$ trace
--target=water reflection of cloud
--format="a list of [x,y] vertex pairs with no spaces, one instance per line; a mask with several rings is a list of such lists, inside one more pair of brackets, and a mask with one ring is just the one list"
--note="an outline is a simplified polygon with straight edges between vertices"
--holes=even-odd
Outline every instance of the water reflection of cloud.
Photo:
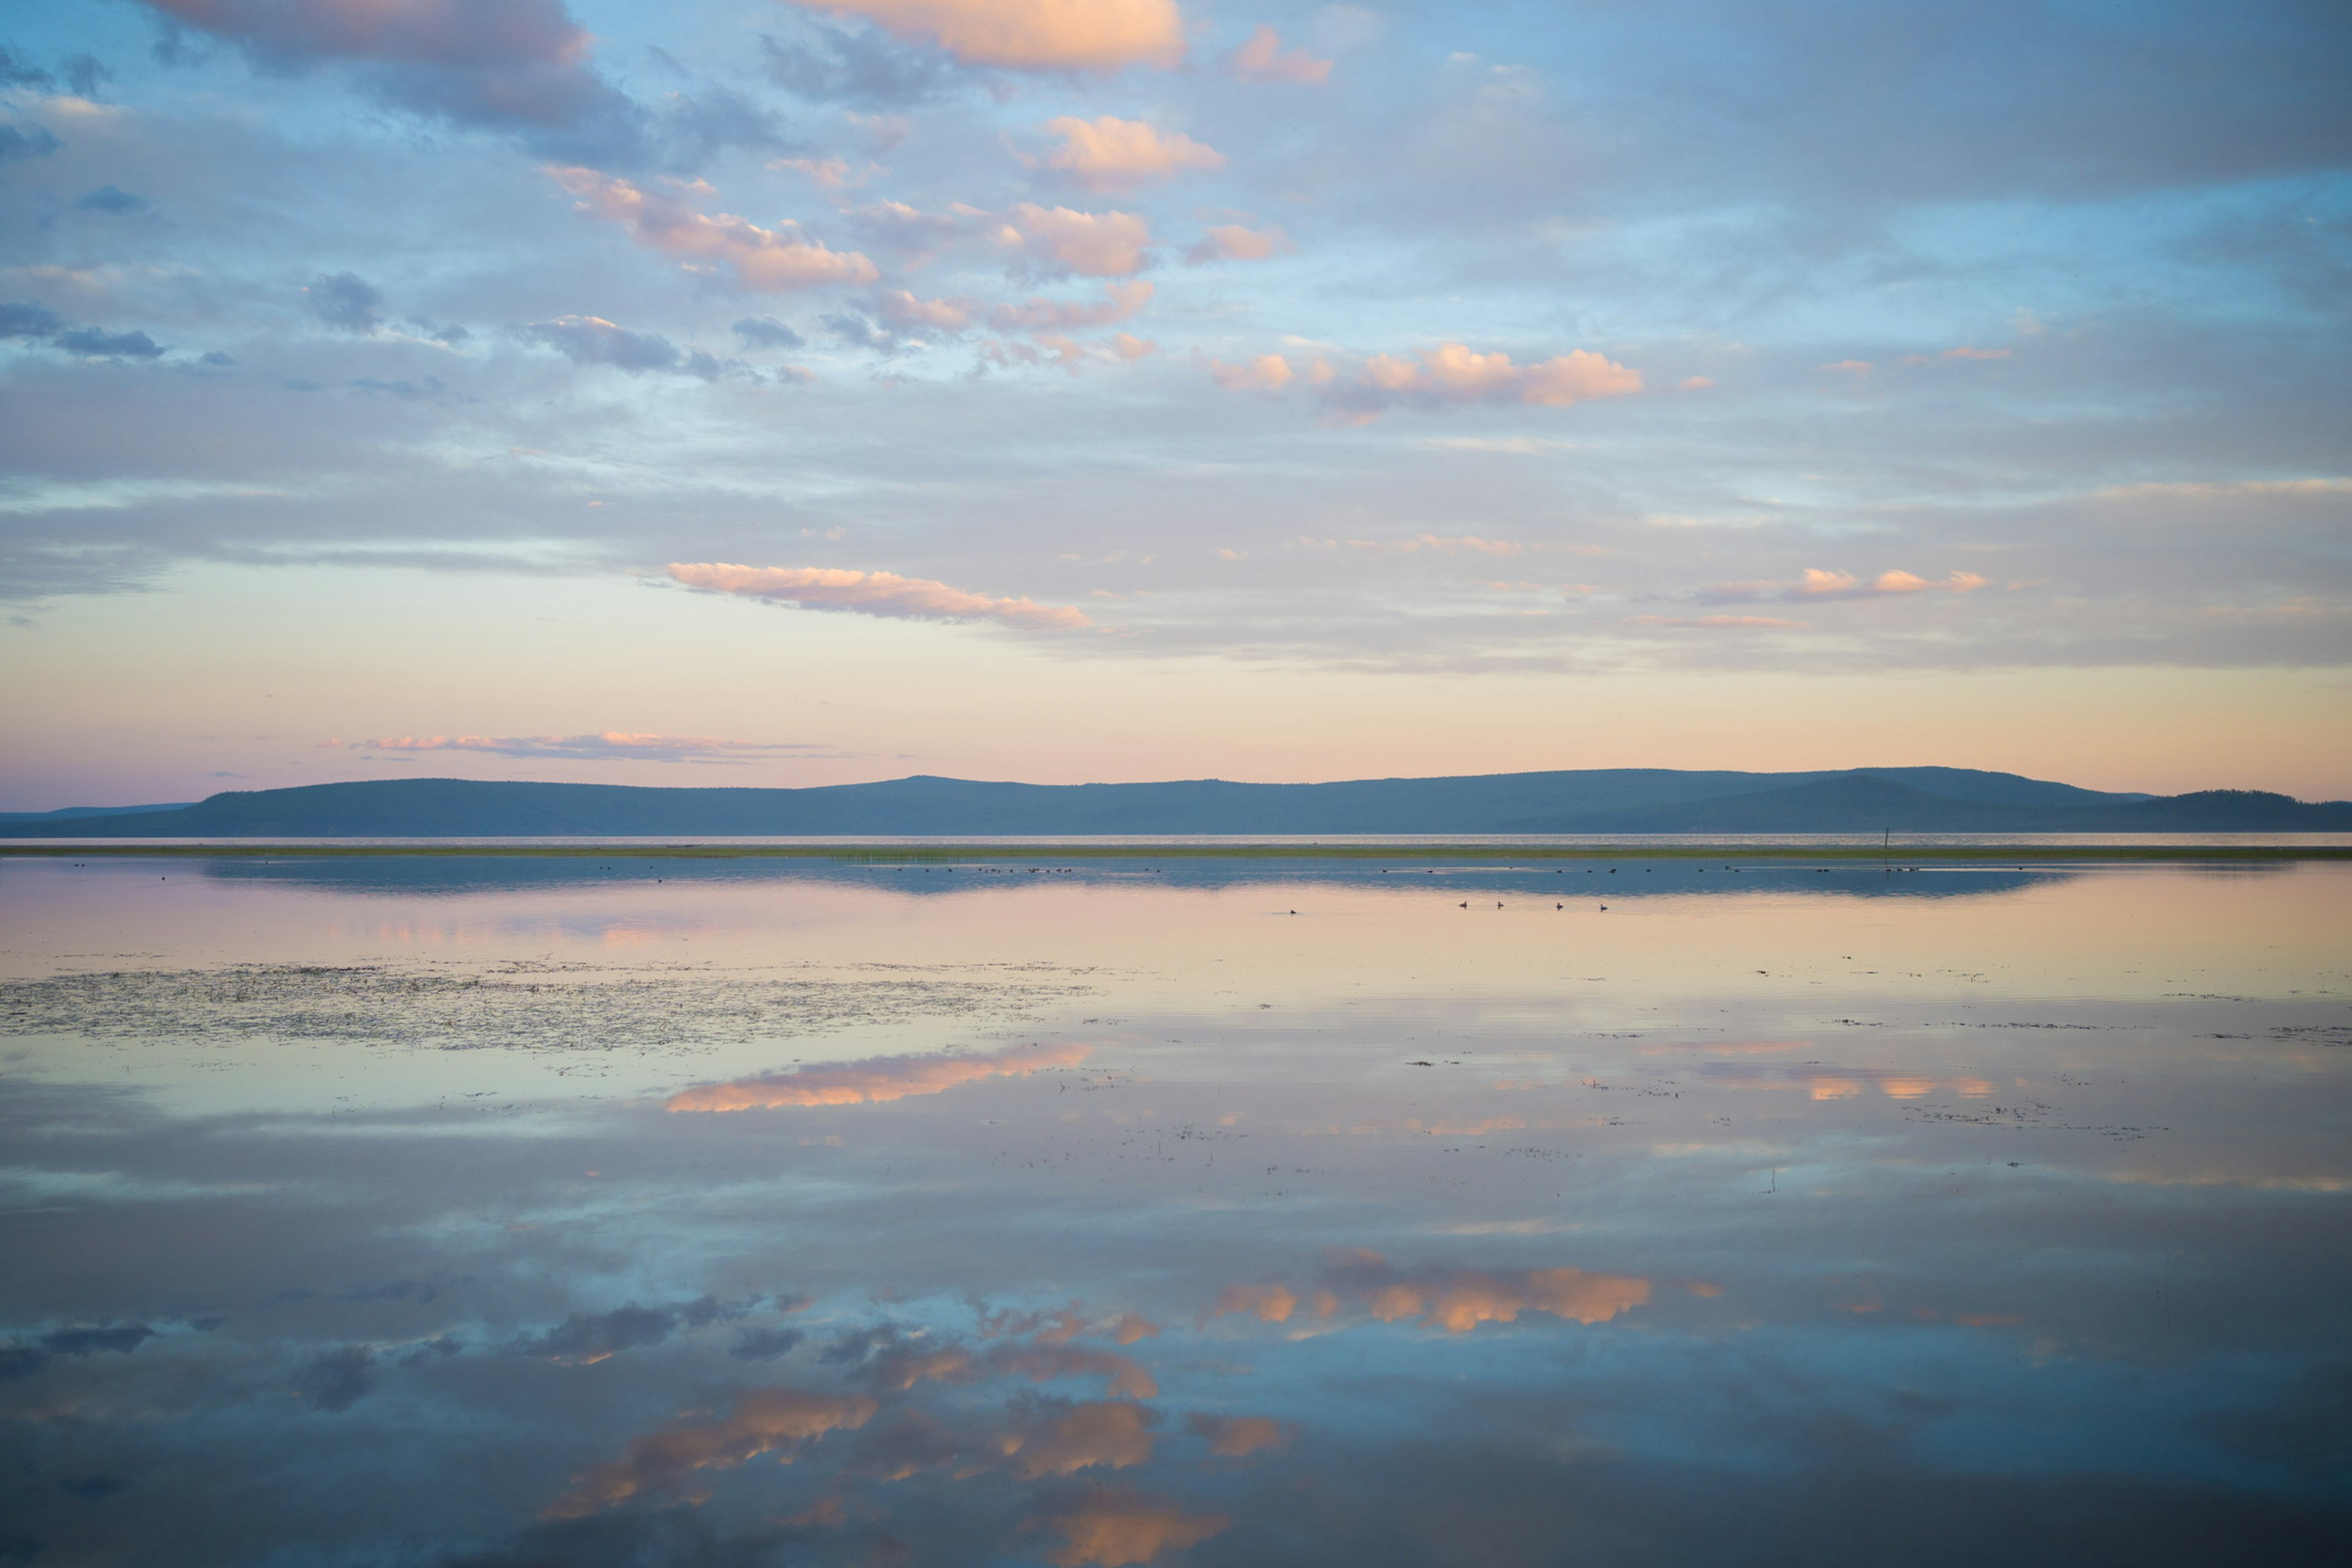
[[831,1431],[863,1427],[880,1407],[875,1399],[861,1395],[825,1395],[779,1385],[744,1391],[724,1415],[682,1418],[659,1430],[633,1439],[622,1458],[590,1469],[546,1511],[550,1519],[579,1518],[616,1506],[644,1493],[675,1490],[699,1470],[731,1468],[772,1452],[787,1461]]
[[[1571,1268],[1503,1272],[1433,1268],[1400,1270],[1375,1251],[1354,1249],[1336,1254],[1326,1272],[1327,1288],[1314,1292],[1313,1306],[1318,1318],[1332,1318],[1351,1298],[1357,1307],[1381,1323],[1417,1319],[1423,1325],[1461,1334],[1486,1322],[1512,1323],[1524,1312],[1538,1312],[1588,1326],[1610,1321],[1649,1301],[1653,1286],[1646,1279],[1591,1273]],[[1287,1322],[1302,1300],[1286,1285],[1234,1284],[1222,1289],[1210,1316],[1247,1315],[1272,1323]]]
[[1023,1077],[1051,1068],[1076,1066],[1092,1054],[1093,1047],[1074,1044],[1050,1047],[1021,1047],[987,1054],[888,1057],[803,1068],[793,1072],[698,1087],[671,1096],[664,1107],[670,1111],[723,1112],[748,1110],[877,1103],[940,1093],[961,1085],[994,1077]]
[[1227,1515],[1215,1512],[1188,1513],[1175,1502],[1104,1487],[1046,1514],[1044,1521],[1062,1534],[1063,1544],[1047,1554],[1047,1562],[1058,1568],[1119,1568],[1150,1562],[1163,1553],[1194,1545],[1225,1530],[1231,1521]]

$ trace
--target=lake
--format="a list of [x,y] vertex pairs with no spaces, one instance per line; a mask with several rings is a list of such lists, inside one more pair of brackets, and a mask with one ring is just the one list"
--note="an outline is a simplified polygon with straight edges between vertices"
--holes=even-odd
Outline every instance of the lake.
[[674,1565],[2336,1563],[2352,1550],[2352,868],[2325,862],[1957,866],[1644,859],[1200,858],[899,864],[631,858],[0,858],[0,1564]]

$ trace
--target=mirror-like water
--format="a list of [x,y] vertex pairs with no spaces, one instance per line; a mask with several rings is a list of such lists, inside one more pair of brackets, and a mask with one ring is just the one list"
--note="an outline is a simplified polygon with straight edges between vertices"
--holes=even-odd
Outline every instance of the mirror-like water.
[[2352,1539],[2352,866],[1878,868],[1661,863],[1101,862],[1077,868],[482,859],[0,861],[0,1563],[243,1564],[1462,1563],[2335,1562]]

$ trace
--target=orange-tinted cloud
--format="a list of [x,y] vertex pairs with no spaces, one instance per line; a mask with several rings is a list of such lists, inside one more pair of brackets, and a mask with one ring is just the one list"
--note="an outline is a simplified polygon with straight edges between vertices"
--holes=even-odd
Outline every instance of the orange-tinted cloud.
[[1770,616],[1733,615],[1711,615],[1700,616],[1670,616],[1646,615],[1629,617],[1629,624],[1669,627],[1688,627],[1727,629],[1756,629],[1799,628],[1807,626],[1807,622]]
[[1301,51],[1282,52],[1280,36],[1272,26],[1259,25],[1250,38],[1233,52],[1226,62],[1229,72],[1239,79],[1256,83],[1283,82],[1320,86],[1328,77],[1333,61],[1313,58]]
[[1104,115],[1091,121],[1066,115],[1047,121],[1044,130],[1060,139],[1063,145],[1044,156],[1043,166],[1061,172],[1088,188],[1099,191],[1127,190],[1190,171],[1223,170],[1227,161],[1221,153],[1180,132],[1163,131],[1148,122]]
[[784,1386],[746,1390],[724,1416],[683,1419],[631,1442],[623,1458],[588,1471],[546,1511],[551,1518],[579,1518],[616,1506],[646,1492],[675,1489],[697,1471],[732,1468],[763,1454],[779,1453],[787,1462],[800,1449],[831,1431],[862,1427],[880,1407],[872,1397],[819,1395]]
[[994,237],[999,244],[1018,251],[1042,271],[1098,277],[1129,277],[1151,264],[1147,247],[1153,242],[1147,221],[1138,215],[1118,212],[1092,214],[1059,206],[1049,208],[1024,203],[1016,205],[1000,223]]
[[741,288],[768,293],[824,285],[872,283],[879,277],[874,263],[861,252],[835,252],[818,241],[803,237],[793,223],[767,230],[732,214],[706,215],[693,208],[678,193],[714,194],[701,182],[677,186],[674,192],[647,191],[626,180],[577,166],[551,168],[547,173],[577,198],[579,207],[626,228],[639,244],[684,259],[690,269],[708,271],[719,263],[730,268]]
[[1173,0],[788,0],[803,6],[866,17],[899,37],[929,40],[965,63],[1020,69],[1112,69],[1133,63],[1170,68],[1182,61],[1186,48],[1181,15]]
[[1046,1068],[1075,1066],[1092,1053],[1084,1044],[1036,1048],[1012,1048],[991,1054],[892,1057],[806,1068],[794,1072],[701,1086],[673,1095],[664,1108],[671,1111],[717,1111],[875,1103],[940,1093],[962,1084],[997,1077],[1024,1077]]
[[1649,1300],[1653,1286],[1646,1279],[1595,1274],[1568,1268],[1520,1272],[1494,1272],[1473,1270],[1398,1270],[1378,1253],[1359,1249],[1336,1255],[1328,1271],[1332,1286],[1355,1296],[1368,1314],[1383,1322],[1412,1320],[1454,1333],[1465,1332],[1484,1322],[1512,1322],[1523,1312],[1539,1312],[1588,1325],[1609,1321]]
[[1045,1405],[1018,1428],[998,1438],[998,1447],[1016,1473],[1026,1479],[1067,1475],[1090,1467],[1128,1468],[1148,1462],[1152,1453],[1151,1414],[1145,1406],[1124,1401],[1102,1401],[1063,1405]]
[[1272,1418],[1257,1416],[1234,1417],[1195,1413],[1187,1418],[1192,1430],[1208,1441],[1213,1454],[1222,1458],[1243,1458],[1263,1449],[1278,1449],[1287,1444],[1288,1435],[1281,1425]]
[[1236,1285],[1227,1286],[1220,1294],[1213,1315],[1248,1314],[1265,1321],[1279,1323],[1287,1321],[1298,1303],[1297,1296],[1283,1285]]
[[1154,1377],[1139,1362],[1113,1352],[1087,1347],[1051,1344],[1003,1347],[991,1352],[985,1362],[990,1372],[1024,1376],[1036,1383],[1066,1377],[1101,1375],[1108,1379],[1108,1392],[1121,1398],[1146,1399],[1156,1397],[1160,1389]]
[[813,608],[845,611],[885,617],[965,621],[992,619],[1032,629],[1076,629],[1092,624],[1075,607],[1043,606],[1026,598],[991,598],[931,580],[909,578],[890,573],[814,568],[757,567],[722,563],[673,563],[667,570],[671,578],[690,587]]
[[1098,1489],[1082,1500],[1047,1514],[1044,1521],[1061,1531],[1065,1542],[1045,1557],[1056,1568],[1080,1568],[1091,1564],[1109,1568],[1149,1563],[1166,1552],[1181,1550],[1223,1531],[1231,1521],[1223,1513],[1187,1514],[1175,1503],[1118,1489]]

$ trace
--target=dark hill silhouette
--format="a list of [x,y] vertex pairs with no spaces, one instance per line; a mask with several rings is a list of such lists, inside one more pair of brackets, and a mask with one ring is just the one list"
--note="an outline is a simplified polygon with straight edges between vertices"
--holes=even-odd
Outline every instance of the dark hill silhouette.
[[877,783],[796,789],[669,788],[431,779],[359,782],[218,795],[182,809],[0,822],[0,837],[697,837],[798,835],[1439,834],[1580,832],[2150,831],[2352,831],[2352,803],[2313,805],[2262,792],[2218,791],[2167,798],[2093,791],[2004,773],[1942,767],[1777,773],[1633,769],[1266,785],[1213,780],[1119,784],[1041,785],[918,776]]

